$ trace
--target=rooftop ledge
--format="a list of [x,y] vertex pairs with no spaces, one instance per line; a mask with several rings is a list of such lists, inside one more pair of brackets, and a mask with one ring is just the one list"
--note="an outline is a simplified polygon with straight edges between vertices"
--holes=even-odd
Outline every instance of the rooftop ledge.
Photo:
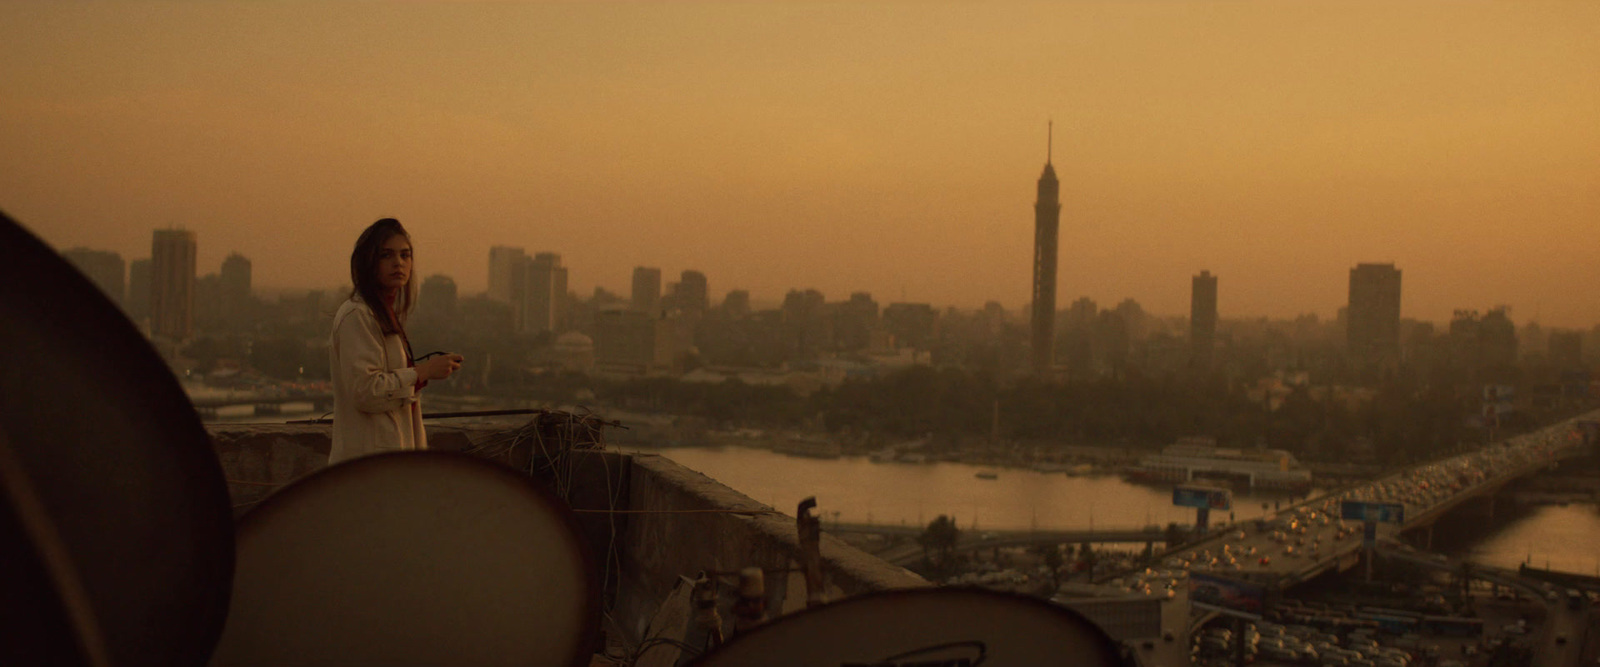
[[[608,510],[608,492],[616,497],[616,508],[630,513],[578,513],[576,517],[604,582],[603,608],[611,620],[604,627],[611,640],[635,644],[682,576],[693,577],[699,572],[734,572],[753,566],[767,570],[767,608],[773,616],[805,607],[805,580],[797,570],[801,551],[794,516],[786,514],[741,515],[703,510],[773,510],[711,478],[657,455],[598,450],[574,450],[570,505],[575,509]],[[332,429],[326,425],[253,424],[211,424],[206,426],[227,478],[236,517],[283,485],[326,466]],[[880,590],[929,586],[927,580],[823,533],[819,547],[830,600]],[[522,420],[442,420],[428,424],[429,448],[442,451],[463,451],[522,426]],[[733,586],[723,586],[723,603],[731,606],[734,596]],[[722,615],[730,629],[733,614]]]

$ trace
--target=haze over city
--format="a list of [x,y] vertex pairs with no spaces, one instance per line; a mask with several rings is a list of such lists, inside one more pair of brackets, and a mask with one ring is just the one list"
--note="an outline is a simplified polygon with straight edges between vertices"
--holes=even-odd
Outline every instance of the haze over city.
[[1390,261],[1406,272],[1402,316],[1444,322],[1453,309],[1512,305],[1517,320],[1588,328],[1600,319],[1593,237],[1600,211],[1599,5],[1589,4],[1329,3],[970,5],[294,3],[82,4],[16,2],[0,5],[0,145],[0,206],[54,246],[111,249],[130,259],[149,256],[151,229],[180,226],[198,233],[200,273],[213,272],[231,251],[251,257],[258,286],[322,288],[346,282],[351,242],[375,218],[399,217],[415,235],[419,274],[451,274],[466,293],[485,290],[488,248],[500,244],[561,253],[579,295],[599,286],[625,294],[633,265],[704,271],[714,299],[737,287],[771,303],[793,287],[971,307],[993,299],[1016,313],[1029,297],[1035,182],[1046,159],[1046,123],[1055,120],[1053,159],[1062,198],[1058,307],[1086,295],[1108,306],[1130,296],[1155,313],[1187,312],[1190,276],[1205,268],[1219,276],[1222,317],[1330,315],[1346,302],[1350,266]]

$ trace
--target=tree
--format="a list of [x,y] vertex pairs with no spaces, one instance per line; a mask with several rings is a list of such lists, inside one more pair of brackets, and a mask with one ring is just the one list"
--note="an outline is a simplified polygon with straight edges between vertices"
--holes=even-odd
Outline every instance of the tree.
[[925,558],[936,571],[942,572],[950,563],[952,554],[960,539],[960,530],[953,519],[941,514],[930,523],[927,528],[916,540],[924,549]]
[[1050,593],[1052,597],[1060,587],[1060,569],[1065,562],[1060,544],[1041,544],[1030,548],[1034,553],[1041,557],[1043,565],[1048,569],[1051,578],[1052,586]]

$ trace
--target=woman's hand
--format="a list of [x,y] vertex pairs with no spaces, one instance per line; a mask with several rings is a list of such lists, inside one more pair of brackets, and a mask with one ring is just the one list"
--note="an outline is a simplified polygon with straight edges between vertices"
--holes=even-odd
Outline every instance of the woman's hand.
[[445,379],[459,369],[464,359],[460,354],[442,354],[430,358],[416,365],[416,369],[419,380],[424,381]]

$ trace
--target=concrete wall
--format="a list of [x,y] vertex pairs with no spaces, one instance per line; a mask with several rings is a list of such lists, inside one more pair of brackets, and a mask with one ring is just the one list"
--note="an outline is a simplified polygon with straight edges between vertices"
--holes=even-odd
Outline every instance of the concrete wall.
[[[768,610],[774,613],[804,607],[804,582],[795,569],[800,547],[792,508],[781,508],[789,514],[735,515],[723,510],[768,511],[772,509],[714,480],[657,455],[627,455],[606,451],[576,451],[563,484],[605,586],[604,606],[616,623],[606,629],[638,638],[682,576],[692,577],[701,571],[731,573],[755,565],[767,571]],[[208,425],[208,429],[227,478],[237,517],[282,486],[325,466],[331,442],[330,426],[323,425]],[[821,544],[824,572],[833,598],[878,590],[929,585],[921,578],[824,533]],[[429,424],[428,436],[431,449],[460,452],[499,439],[520,424],[513,422]],[[732,577],[724,593],[724,611],[733,599]],[[731,613],[722,614],[731,628]]]

